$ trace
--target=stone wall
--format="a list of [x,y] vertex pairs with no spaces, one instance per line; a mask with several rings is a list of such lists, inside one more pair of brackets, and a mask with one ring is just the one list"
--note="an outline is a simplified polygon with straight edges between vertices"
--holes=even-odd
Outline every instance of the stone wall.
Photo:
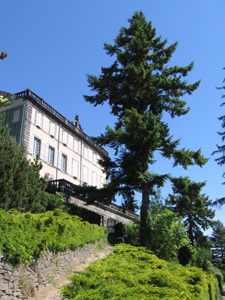
[[94,252],[95,246],[94,244],[88,244],[75,250],[67,250],[62,252],[54,253],[48,251],[34,263],[28,266],[21,265],[17,267],[14,267],[10,264],[0,260],[0,300],[11,300],[28,299],[28,297],[34,296],[37,291],[48,283],[52,282],[64,272],[69,271],[70,265],[76,261],[84,261],[88,256]]

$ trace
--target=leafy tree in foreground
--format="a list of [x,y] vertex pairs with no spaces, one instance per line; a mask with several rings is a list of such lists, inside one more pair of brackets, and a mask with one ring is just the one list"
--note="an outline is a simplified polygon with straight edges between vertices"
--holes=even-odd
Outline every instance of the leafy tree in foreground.
[[211,236],[211,240],[213,243],[213,255],[214,263],[219,267],[221,267],[223,263],[224,265],[225,263],[225,228],[222,222],[221,221],[217,221],[213,227],[213,230]]
[[152,26],[151,22],[147,22],[142,12],[136,12],[129,21],[130,26],[126,28],[122,27],[113,45],[105,44],[104,48],[109,56],[114,56],[115,60],[110,67],[102,68],[101,76],[88,75],[89,86],[95,95],[84,96],[86,101],[91,103],[95,106],[108,102],[111,108],[111,113],[118,118],[114,128],[107,127],[106,132],[95,139],[99,144],[111,147],[115,150],[116,157],[113,162],[110,158],[102,164],[108,171],[111,185],[115,193],[126,195],[127,190],[131,201],[133,191],[142,192],[141,217],[141,244],[148,247],[150,246],[149,236],[146,230],[148,222],[149,204],[149,196],[154,193],[156,186],[161,187],[167,178],[167,174],[154,174],[149,170],[149,166],[155,163],[154,154],[158,151],[163,157],[174,160],[174,166],[181,165],[186,168],[190,165],[197,164],[201,166],[208,160],[202,157],[201,151],[178,150],[179,140],[172,141],[168,124],[164,121],[163,116],[165,112],[173,118],[187,114],[189,110],[186,106],[186,102],[180,98],[186,94],[190,95],[198,87],[200,82],[190,84],[184,79],[193,68],[193,63],[185,67],[169,66],[168,64],[177,46],[177,42],[167,47],[167,40],[162,41],[160,37],[156,37],[156,30]]
[[[159,258],[164,259],[168,261],[178,261],[178,253],[180,248],[186,247],[190,253],[192,246],[191,248],[190,241],[187,235],[187,230],[184,225],[181,217],[179,217],[173,212],[163,205],[163,201],[160,194],[158,189],[157,195],[151,198],[150,205],[150,209],[148,229],[148,233],[150,236],[150,242],[151,240],[150,248]],[[139,240],[140,235],[139,234],[140,224],[140,220],[135,220],[133,224],[129,224],[124,226],[124,238],[125,242],[136,246],[140,245]]]
[[[225,145],[217,145],[217,150],[212,153],[214,156],[214,154],[218,154],[221,155],[221,156],[214,160],[218,163],[217,164],[221,166],[225,164]],[[222,121],[222,127],[223,131],[221,132],[219,132],[219,134],[222,138],[222,142],[224,142],[225,140],[225,115],[222,116],[218,118],[220,119],[218,120]],[[221,206],[225,204],[225,197],[223,197],[217,200],[212,204]],[[217,88],[225,90],[225,85],[224,86]],[[223,106],[225,105],[225,102],[224,102],[220,105]],[[221,98],[225,98],[225,94],[221,96],[223,97]],[[223,174],[223,177],[225,177],[225,171]],[[224,185],[225,183],[225,182],[223,183]],[[225,78],[224,81],[225,83]]]
[[205,195],[200,194],[201,190],[205,185],[205,182],[196,183],[191,181],[188,177],[181,177],[172,179],[173,185],[173,195],[169,195],[168,203],[172,206],[169,207],[180,216],[184,219],[184,222],[188,230],[188,235],[193,246],[195,241],[202,246],[203,242],[203,235],[201,229],[205,230],[209,228],[213,223],[212,219],[214,218],[215,212],[210,208],[212,201]]
[[21,150],[16,142],[12,142],[9,135],[8,128],[4,127],[3,124],[2,118],[0,115],[0,186],[0,207],[6,210],[14,208],[20,211],[29,211],[34,212],[39,211],[40,207],[40,200],[42,193],[43,184],[39,177],[39,172],[41,168],[41,164],[37,160],[33,163],[29,163],[26,159],[24,150]]

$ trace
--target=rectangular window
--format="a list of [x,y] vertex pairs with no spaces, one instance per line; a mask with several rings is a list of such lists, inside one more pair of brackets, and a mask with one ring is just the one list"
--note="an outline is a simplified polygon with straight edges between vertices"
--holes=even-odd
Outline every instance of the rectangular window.
[[96,172],[93,171],[92,174],[92,185],[96,187],[97,187],[97,176]]
[[62,153],[61,164],[61,170],[64,172],[68,171],[67,170],[67,156],[63,154]]
[[67,145],[68,141],[68,135],[66,131],[63,131],[62,142],[64,145]]
[[85,166],[83,166],[83,182],[87,184],[88,182],[88,168]]
[[77,139],[74,139],[73,150],[78,153],[79,153],[79,143]]
[[33,154],[35,157],[38,156],[40,157],[41,143],[41,141],[39,139],[35,138],[34,137],[34,141]]
[[84,147],[84,158],[87,159],[88,159],[88,149],[85,145]]
[[36,119],[35,124],[38,128],[42,128],[43,119],[43,115],[39,112],[37,110],[36,115]]
[[97,155],[94,153],[93,153],[92,158],[92,162],[95,166],[97,163]]
[[49,133],[51,137],[55,137],[56,129],[56,127],[55,123],[51,122],[50,123]]
[[53,147],[49,146],[48,153],[48,162],[52,167],[54,165],[55,151],[55,149]]
[[74,178],[78,178],[78,174],[79,166],[78,161],[74,160],[72,162],[72,175]]

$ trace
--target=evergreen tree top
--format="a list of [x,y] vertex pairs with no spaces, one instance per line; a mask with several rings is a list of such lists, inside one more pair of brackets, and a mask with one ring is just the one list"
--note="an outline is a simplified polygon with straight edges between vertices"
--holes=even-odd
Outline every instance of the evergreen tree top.
[[156,115],[166,111],[173,117],[185,114],[190,110],[186,107],[186,102],[180,98],[187,93],[190,94],[199,86],[200,81],[193,84],[187,84],[187,81],[183,80],[193,68],[193,63],[183,67],[174,66],[172,67],[168,65],[173,54],[177,47],[177,42],[167,47],[167,40],[162,41],[160,36],[156,37],[156,29],[152,27],[152,23],[146,21],[144,14],[136,11],[132,18],[128,20],[130,24],[129,28],[122,27],[118,35],[114,41],[114,45],[104,44],[104,48],[107,54],[116,57],[115,61],[110,67],[102,68],[102,72],[100,76],[88,75],[88,83],[92,91],[96,91],[96,95],[90,96],[84,96],[86,100],[96,106],[102,104],[107,101],[111,107],[112,114],[119,117],[123,116],[126,109],[135,108],[141,115],[147,111],[151,111]]

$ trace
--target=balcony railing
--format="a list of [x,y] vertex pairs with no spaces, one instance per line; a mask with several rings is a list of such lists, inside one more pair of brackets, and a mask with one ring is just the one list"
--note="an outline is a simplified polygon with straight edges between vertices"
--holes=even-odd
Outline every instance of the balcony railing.
[[[64,179],[59,179],[57,180],[53,180],[49,181],[50,188],[51,187],[52,187],[54,191],[62,192],[66,194],[66,195],[73,196],[73,188],[75,185],[68,181]],[[132,219],[134,219],[138,217],[138,215],[132,211],[126,210],[122,207],[113,203],[107,205],[96,201],[92,204],[105,210],[117,212],[126,216]]]

